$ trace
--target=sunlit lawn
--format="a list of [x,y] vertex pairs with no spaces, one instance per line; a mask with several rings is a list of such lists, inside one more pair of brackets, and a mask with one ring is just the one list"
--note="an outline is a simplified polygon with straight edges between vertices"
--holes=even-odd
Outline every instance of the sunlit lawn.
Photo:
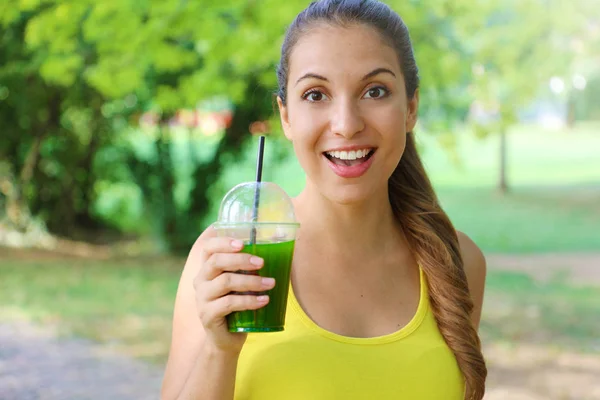
[[59,260],[23,260],[7,257],[0,262],[0,320],[26,319],[56,329],[60,334],[83,336],[108,345],[123,353],[151,361],[162,361],[169,347],[173,302],[183,261],[174,259],[148,259],[97,261],[74,258]]
[[443,205],[458,229],[465,231],[487,252],[545,252],[600,251],[600,148],[600,125],[588,124],[572,131],[549,131],[538,128],[520,127],[512,131],[508,139],[509,146],[508,179],[511,186],[510,193],[502,196],[496,191],[498,150],[498,137],[491,137],[482,141],[466,136],[459,141],[460,159],[464,169],[453,168],[446,155],[431,143],[424,143],[424,159],[437,189]]
[[593,251],[600,252],[600,184],[592,185],[535,188],[529,187],[515,189],[510,195],[502,196],[493,191],[478,188],[444,189],[440,191],[442,204],[452,219],[457,229],[464,231],[486,252],[519,253],[562,252],[584,252]]
[[[519,187],[557,186],[600,183],[600,122],[596,123],[583,123],[570,130],[557,130],[547,129],[537,126],[520,125],[510,129],[507,141],[508,167],[508,184]],[[467,132],[457,135],[457,144],[459,165],[453,165],[452,159],[434,137],[421,135],[421,141],[424,162],[437,188],[452,187],[494,187],[498,179],[499,138],[496,134],[484,139],[478,139]]]

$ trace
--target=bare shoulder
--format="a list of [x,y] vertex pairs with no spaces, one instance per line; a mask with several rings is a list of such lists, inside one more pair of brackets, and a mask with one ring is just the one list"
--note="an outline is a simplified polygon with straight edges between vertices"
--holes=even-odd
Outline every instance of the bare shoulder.
[[480,277],[485,277],[486,271],[486,260],[480,248],[463,232],[457,231],[460,248],[463,259],[465,271],[468,277],[471,276],[474,278]]
[[464,233],[457,231],[461,253],[463,260],[464,268],[468,283],[469,288],[474,305],[472,318],[475,328],[479,326],[484,293],[485,282],[487,269],[485,257],[479,247]]

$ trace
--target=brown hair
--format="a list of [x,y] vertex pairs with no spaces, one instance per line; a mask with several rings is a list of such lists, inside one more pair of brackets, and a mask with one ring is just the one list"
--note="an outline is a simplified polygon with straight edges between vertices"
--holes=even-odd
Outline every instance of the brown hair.
[[[440,331],[449,347],[453,352],[466,382],[466,400],[481,400],[484,396],[487,371],[481,348],[480,340],[471,319],[473,307],[459,246],[457,234],[448,216],[442,209],[417,152],[412,132],[408,132],[405,151],[397,167],[389,180],[389,198],[396,217],[399,221],[415,256],[427,277],[431,305]],[[279,86],[278,95],[286,105],[290,53],[302,34],[319,23],[333,24],[344,27],[354,24],[365,24],[377,30],[385,41],[396,50],[403,74],[408,98],[412,100],[419,85],[418,71],[408,30],[401,18],[385,4],[375,0],[322,0],[313,2],[297,16],[288,29],[281,51],[281,59],[277,72]]]

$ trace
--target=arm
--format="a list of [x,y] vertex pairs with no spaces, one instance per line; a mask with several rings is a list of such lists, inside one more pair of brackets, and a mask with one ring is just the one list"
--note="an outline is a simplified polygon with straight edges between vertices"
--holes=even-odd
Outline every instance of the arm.
[[206,334],[198,316],[195,292],[193,282],[201,267],[201,241],[203,234],[193,247],[188,258],[181,276],[175,302],[172,332],[172,341],[164,377],[161,396],[161,400],[192,399],[229,400],[233,399],[235,376],[237,364],[237,354],[229,355],[205,345]]
[[248,334],[228,332],[226,316],[234,311],[255,310],[265,306],[268,302],[268,296],[240,295],[231,292],[261,291],[272,288],[276,282],[264,282],[260,275],[234,273],[241,270],[256,271],[264,266],[264,259],[241,252],[244,243],[233,238],[217,237],[214,228],[208,228],[194,244],[182,273],[175,303],[171,349],[163,381],[162,400],[184,399],[189,400],[233,400],[238,358]]
[[481,316],[484,294],[484,290],[486,275],[486,261],[484,255],[476,244],[465,234],[461,232],[457,232],[466,275],[471,296],[474,306],[472,314],[472,319],[474,327],[478,330]]
[[[238,354],[232,354],[224,353],[205,344],[204,344],[199,351],[190,374],[182,390],[177,397],[170,397],[176,399],[219,400],[232,400],[234,396],[235,382]],[[167,400],[169,397],[162,397]]]

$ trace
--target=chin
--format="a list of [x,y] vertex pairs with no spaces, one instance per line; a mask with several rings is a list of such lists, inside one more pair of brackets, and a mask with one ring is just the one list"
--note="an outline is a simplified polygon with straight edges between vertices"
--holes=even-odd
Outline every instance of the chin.
[[321,191],[322,195],[329,200],[334,203],[342,205],[357,205],[366,202],[374,197],[375,191],[371,188],[367,188],[362,185],[347,185],[343,186],[337,185],[332,185]]

